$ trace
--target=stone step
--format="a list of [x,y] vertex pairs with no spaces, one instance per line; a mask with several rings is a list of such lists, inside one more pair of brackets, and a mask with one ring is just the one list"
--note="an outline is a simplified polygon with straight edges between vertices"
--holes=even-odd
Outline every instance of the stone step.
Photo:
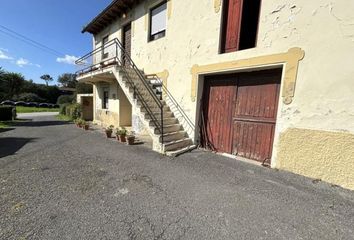
[[164,144],[164,151],[173,151],[187,147],[191,145],[192,145],[192,140],[189,138],[184,138],[176,141],[172,141]]
[[[163,121],[164,125],[166,125],[177,124],[178,122],[178,120],[176,118],[172,117],[173,118],[164,118]],[[149,125],[152,126],[154,125],[152,121],[153,120],[150,120]],[[158,119],[160,119],[159,117]]]
[[[155,105],[156,106],[152,106],[147,103],[148,107],[151,110],[149,111],[156,112],[161,112],[161,109]],[[140,109],[140,111],[143,112],[147,112],[147,111],[144,105],[140,105],[139,103]],[[166,105],[163,106],[163,110],[164,112],[166,111],[170,111],[170,108]]]
[[[180,124],[173,124],[169,125],[165,125],[163,126],[163,130],[164,134],[180,131],[182,128]],[[160,130],[155,128],[154,130],[154,134],[161,134],[160,131]]]
[[192,144],[193,145],[186,146],[186,147],[175,150],[166,151],[165,153],[166,155],[171,157],[175,157],[179,155],[184,153],[189,152],[197,148],[197,146]]
[[[169,118],[174,116],[172,112],[168,111],[169,112],[164,112],[163,114],[163,118]],[[157,119],[161,119],[161,113],[159,112],[153,112],[153,113],[156,118]],[[148,113],[145,113],[145,119],[151,119],[151,118]]]
[[[166,143],[173,141],[176,141],[181,139],[186,138],[187,135],[185,131],[176,131],[178,132],[173,132],[165,134],[164,135],[163,142]],[[159,141],[160,143],[162,142],[162,138],[160,135]]]

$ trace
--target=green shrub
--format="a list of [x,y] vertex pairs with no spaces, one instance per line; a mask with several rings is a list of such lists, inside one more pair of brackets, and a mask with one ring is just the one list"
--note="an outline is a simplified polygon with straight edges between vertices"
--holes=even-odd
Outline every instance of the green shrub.
[[59,96],[57,100],[57,104],[63,104],[67,103],[71,104],[74,100],[74,96],[72,95],[63,95]]
[[45,102],[45,99],[39,97],[37,94],[33,93],[22,93],[18,95],[15,99],[16,101],[33,102]]
[[66,110],[67,106],[71,105],[68,103],[63,103],[65,104],[61,104],[59,110],[59,114],[64,115],[66,115]]
[[14,120],[16,117],[16,108],[12,106],[0,106],[0,119],[1,121],[5,121]]
[[65,115],[69,116],[73,119],[77,119],[81,117],[81,105],[76,103],[75,104],[71,104],[66,106],[65,109]]

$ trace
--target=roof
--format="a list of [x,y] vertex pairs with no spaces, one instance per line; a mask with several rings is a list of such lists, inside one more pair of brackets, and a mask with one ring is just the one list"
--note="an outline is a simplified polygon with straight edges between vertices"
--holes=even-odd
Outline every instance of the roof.
[[82,33],[88,32],[92,34],[96,34],[98,33],[110,24],[116,19],[121,17],[130,10],[131,10],[134,5],[135,4],[141,1],[142,0],[114,0],[87,25],[83,28]]

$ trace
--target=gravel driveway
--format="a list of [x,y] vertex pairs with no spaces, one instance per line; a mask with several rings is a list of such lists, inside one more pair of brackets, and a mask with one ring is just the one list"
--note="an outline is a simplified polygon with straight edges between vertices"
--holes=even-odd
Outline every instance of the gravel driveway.
[[30,116],[34,121],[21,122],[13,129],[0,133],[0,239],[87,239],[220,239],[354,239],[354,193],[341,188],[288,173],[260,167],[199,150],[171,159],[160,155],[142,146],[125,146],[107,138],[99,131],[84,131],[64,122],[55,120],[54,116],[42,114],[38,116]]

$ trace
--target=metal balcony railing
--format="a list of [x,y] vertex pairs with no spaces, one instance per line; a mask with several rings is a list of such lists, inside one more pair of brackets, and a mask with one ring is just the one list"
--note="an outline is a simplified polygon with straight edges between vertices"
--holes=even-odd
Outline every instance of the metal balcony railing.
[[118,39],[113,39],[105,44],[82,57],[75,62],[77,65],[82,67],[82,69],[76,72],[77,76],[110,66],[115,65],[121,66],[120,70],[124,72],[126,82],[133,91],[134,98],[138,100],[142,107],[149,116],[158,133],[161,134],[162,144],[163,144],[164,127],[163,120],[163,102],[157,97],[152,88],[148,83],[142,73],[137,67]]
[[164,114],[163,110],[164,106],[163,100],[158,97],[154,91],[153,87],[149,83],[149,81],[154,81],[160,84],[166,101],[175,108],[173,110],[179,114],[178,118],[180,122],[182,121],[189,127],[190,132],[194,132],[195,127],[193,123],[160,79],[154,74],[146,76],[142,71],[138,69],[136,65],[133,61],[130,56],[125,50],[121,42],[117,39],[113,39],[102,46],[97,48],[79,59],[74,63],[82,69],[76,72],[78,76],[114,65],[119,66],[121,71],[123,71],[128,85],[133,91],[135,100],[137,99],[148,115],[153,123],[159,134],[161,134],[161,144],[163,144],[164,126]]

